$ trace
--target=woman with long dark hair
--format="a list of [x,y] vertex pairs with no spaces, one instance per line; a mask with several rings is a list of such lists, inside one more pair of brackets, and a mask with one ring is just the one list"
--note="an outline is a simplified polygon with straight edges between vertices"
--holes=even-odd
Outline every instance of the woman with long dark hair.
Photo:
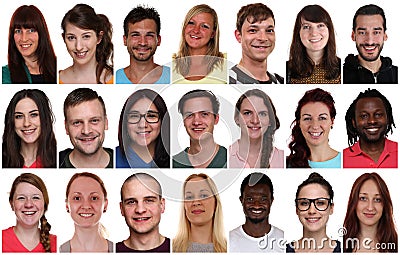
[[106,84],[113,84],[113,67],[112,60],[113,56],[112,31],[112,25],[106,16],[102,14],[97,14],[91,6],[84,4],[77,4],[72,9],[67,12],[62,20],[61,26],[63,31],[62,35],[68,51],[73,60],[73,65],[59,72],[59,83]]
[[116,168],[169,168],[170,164],[169,148],[170,142],[170,119],[167,107],[162,97],[155,91],[148,89],[141,89],[130,95],[126,101],[122,109],[119,122],[118,135],[119,145],[116,149]]
[[23,5],[18,8],[12,16],[9,28],[8,53],[8,65],[2,67],[2,84],[15,83],[20,83],[24,84],[33,83],[37,83],[41,84],[46,83],[56,83],[56,58],[45,19],[39,9],[33,5]]
[[282,151],[273,146],[274,135],[276,130],[281,126],[274,106],[271,100],[267,94],[261,90],[257,89],[253,89],[247,91],[241,95],[236,104],[234,118],[241,131],[240,138],[233,144],[229,147],[229,167],[234,168],[283,168],[284,155]]
[[56,168],[56,138],[53,130],[54,118],[49,99],[43,91],[36,89],[25,89],[15,93],[7,108],[4,123],[4,128],[2,148],[2,168]]
[[337,57],[336,50],[335,33],[333,23],[329,14],[325,9],[318,5],[307,5],[298,13],[293,31],[292,43],[290,49],[289,61],[287,63],[287,83],[324,83],[341,83],[341,69],[340,58]]
[[398,253],[398,237],[393,215],[393,205],[389,191],[385,182],[378,173],[372,173],[364,173],[355,180],[351,190],[348,202],[347,211],[343,225],[346,231],[343,237],[344,252],[377,252],[375,248],[379,248],[378,252]]
[[330,131],[333,127],[336,111],[333,98],[330,93],[319,88],[308,90],[299,101],[295,113],[295,119],[292,124],[291,142],[289,144],[290,154],[286,159],[286,168],[341,168],[341,153],[331,148],[329,144],[329,135]]

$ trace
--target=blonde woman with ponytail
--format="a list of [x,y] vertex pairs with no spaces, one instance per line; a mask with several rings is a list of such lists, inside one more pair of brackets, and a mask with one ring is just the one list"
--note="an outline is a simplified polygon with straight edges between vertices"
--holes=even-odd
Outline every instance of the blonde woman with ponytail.
[[2,252],[56,252],[56,236],[49,233],[52,226],[47,221],[45,214],[48,208],[49,200],[47,189],[42,179],[34,174],[30,173],[23,173],[15,179],[12,185],[9,196],[9,202],[16,216],[16,225],[2,231]]
[[104,227],[100,222],[102,214],[106,212],[108,204],[107,193],[105,186],[100,177],[92,173],[86,172],[74,174],[67,185],[66,192],[66,209],[68,213],[70,213],[75,225],[75,231],[73,237],[68,241],[61,245],[59,251],[62,252],[113,252],[113,243],[106,239],[107,234]]
[[180,215],[180,219],[177,234],[173,240],[173,252],[227,252],[227,244],[224,232],[222,206],[216,185],[208,175],[201,173],[199,174],[193,174],[186,178],[183,187],[183,195],[184,201]]

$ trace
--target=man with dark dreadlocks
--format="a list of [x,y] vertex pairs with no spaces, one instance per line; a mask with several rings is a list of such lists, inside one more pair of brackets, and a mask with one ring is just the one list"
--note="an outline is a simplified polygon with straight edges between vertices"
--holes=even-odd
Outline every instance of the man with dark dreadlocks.
[[360,93],[350,106],[345,116],[349,147],[343,151],[343,168],[397,168],[398,164],[398,143],[387,139],[388,132],[393,133],[393,129],[395,125],[392,113],[392,108],[390,103],[385,96],[375,89],[369,89]]

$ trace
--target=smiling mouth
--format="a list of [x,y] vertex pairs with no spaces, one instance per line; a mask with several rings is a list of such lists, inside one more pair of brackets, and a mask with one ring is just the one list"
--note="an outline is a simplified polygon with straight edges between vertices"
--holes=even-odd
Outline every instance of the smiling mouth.
[[364,49],[368,52],[373,51],[379,46],[375,44],[372,45],[361,45],[363,49]]
[[94,141],[97,137],[97,136],[93,137],[88,137],[86,138],[80,137],[77,139],[83,142],[90,142]]
[[36,214],[36,211],[24,211],[23,214],[26,215],[30,216]]
[[84,58],[86,55],[88,51],[83,51],[85,52],[75,52],[75,55],[79,58]]
[[26,135],[30,135],[34,133],[35,131],[35,129],[30,129],[26,130],[22,130],[22,132]]
[[261,127],[255,127],[247,126],[248,128],[249,129],[253,131],[257,131],[261,129]]
[[206,212],[203,210],[193,210],[192,213],[195,214],[200,214]]
[[200,37],[199,36],[191,35],[190,34],[190,38],[195,39],[200,39]]
[[322,38],[318,38],[320,39],[314,39],[308,40],[312,43],[316,43],[322,40]]
[[137,222],[142,222],[147,221],[151,218],[149,217],[140,217],[136,218],[133,218],[133,220]]
[[256,214],[261,214],[266,210],[261,208],[260,209],[250,208],[249,211],[253,214],[258,215]]
[[32,44],[22,44],[20,45],[22,49],[26,49],[32,46]]
[[95,214],[91,213],[81,213],[78,215],[84,218],[88,218],[93,216]]
[[318,138],[324,133],[322,132],[309,132],[309,133],[312,137],[313,138]]
[[315,218],[315,217],[310,218],[312,217],[308,218],[306,218],[307,222],[311,223],[315,223],[319,221],[321,219],[319,217]]

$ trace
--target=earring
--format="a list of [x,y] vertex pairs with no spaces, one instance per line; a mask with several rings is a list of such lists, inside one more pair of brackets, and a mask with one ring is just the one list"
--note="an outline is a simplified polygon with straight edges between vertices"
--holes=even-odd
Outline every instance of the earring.
[[67,211],[68,214],[70,212],[68,208]]
[[331,126],[331,129],[333,129],[333,126]]
[[104,213],[107,211],[104,209],[103,212]]

